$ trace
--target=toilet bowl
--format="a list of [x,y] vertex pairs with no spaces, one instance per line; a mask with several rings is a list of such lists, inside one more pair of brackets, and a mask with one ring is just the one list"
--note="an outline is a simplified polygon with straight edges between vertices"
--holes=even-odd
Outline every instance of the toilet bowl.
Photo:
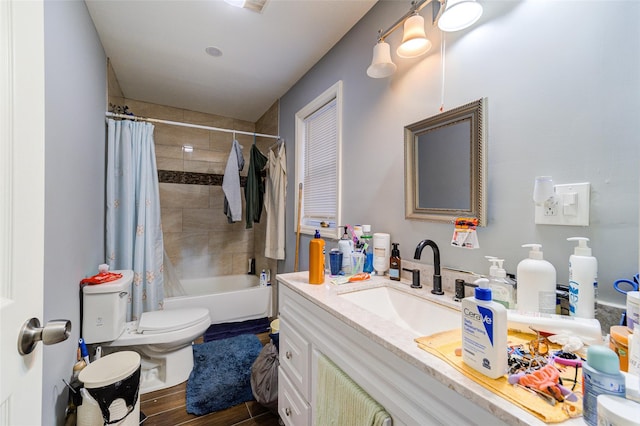
[[173,386],[186,381],[193,367],[193,352],[191,347],[193,340],[202,335],[210,325],[209,309],[202,308],[163,310],[143,313],[139,320],[126,322],[127,302],[130,296],[133,271],[113,271],[123,274],[122,278],[111,282],[95,285],[83,286],[82,336],[87,344],[100,344],[105,354],[128,350],[136,351],[141,357],[141,377],[140,394]]

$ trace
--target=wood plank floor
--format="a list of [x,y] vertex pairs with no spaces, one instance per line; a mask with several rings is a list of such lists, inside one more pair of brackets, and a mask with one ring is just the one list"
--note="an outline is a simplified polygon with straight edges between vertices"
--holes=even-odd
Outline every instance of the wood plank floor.
[[[143,424],[145,426],[176,426],[180,425],[193,426],[205,425],[212,426],[279,426],[279,417],[273,414],[255,401],[245,403],[220,411],[202,416],[189,415],[186,410],[186,382],[173,387],[145,394],[140,397],[141,402],[140,409],[147,417]],[[264,333],[257,335],[264,345],[269,341],[268,333]],[[201,338],[195,342],[202,342]]]

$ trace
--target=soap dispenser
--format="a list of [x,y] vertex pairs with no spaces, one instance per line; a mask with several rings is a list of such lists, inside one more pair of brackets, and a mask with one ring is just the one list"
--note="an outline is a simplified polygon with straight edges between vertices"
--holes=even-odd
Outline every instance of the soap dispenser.
[[529,257],[521,261],[517,267],[517,279],[518,283],[517,298],[517,310],[527,312],[535,312],[551,314],[555,314],[556,310],[556,271],[553,265],[544,259],[541,244],[525,244],[521,246],[531,248],[529,252]]
[[574,249],[574,254],[569,257],[569,293],[570,315],[583,318],[595,318],[595,302],[597,295],[597,262],[596,258],[592,256],[591,249],[587,246],[588,238],[580,237],[570,237],[566,241],[578,241],[578,245]]
[[389,277],[391,280],[400,281],[401,261],[400,253],[398,247],[399,243],[392,243],[393,248],[391,252],[389,268]]
[[515,282],[507,277],[505,269],[503,269],[503,265],[504,259],[499,259],[494,257],[486,256],[487,258],[492,264],[489,275],[489,287],[492,291],[492,296],[493,300],[501,304],[508,309],[515,309],[516,305],[516,295]]

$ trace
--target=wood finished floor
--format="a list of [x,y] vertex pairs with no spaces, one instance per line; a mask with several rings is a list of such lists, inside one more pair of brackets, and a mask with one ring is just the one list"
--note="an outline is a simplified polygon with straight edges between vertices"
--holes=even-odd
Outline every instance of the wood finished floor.
[[[141,402],[140,409],[147,417],[143,424],[145,426],[176,426],[180,425],[193,426],[205,425],[210,426],[279,426],[279,417],[273,414],[255,401],[245,403],[220,411],[201,416],[189,415],[186,410],[186,382],[170,388],[141,395]],[[268,333],[264,333],[257,335],[264,345],[269,341]],[[196,343],[202,342],[201,337]]]

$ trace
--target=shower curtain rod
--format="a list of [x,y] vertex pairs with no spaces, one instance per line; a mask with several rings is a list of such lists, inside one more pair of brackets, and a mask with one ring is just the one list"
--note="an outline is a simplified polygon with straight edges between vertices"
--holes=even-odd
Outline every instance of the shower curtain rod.
[[180,122],[149,118],[131,115],[120,114],[109,112],[104,113],[108,117],[132,120],[137,121],[144,121],[154,123],[158,123],[171,125],[185,127],[201,129],[213,131],[219,131],[229,133],[240,134],[276,139],[280,139],[280,135],[273,135],[251,132],[221,128],[200,125]]

